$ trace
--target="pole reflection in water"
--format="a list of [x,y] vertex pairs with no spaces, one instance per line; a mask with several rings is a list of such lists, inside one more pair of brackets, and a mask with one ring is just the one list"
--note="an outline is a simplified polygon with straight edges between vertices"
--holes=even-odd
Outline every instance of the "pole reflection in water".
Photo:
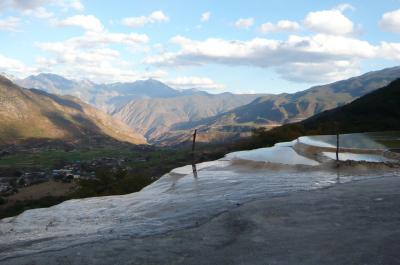
[[192,165],[193,174],[196,179],[198,176],[196,164],[193,162]]
[[336,172],[337,176],[336,183],[338,184],[342,183],[340,181],[340,167],[337,167]]

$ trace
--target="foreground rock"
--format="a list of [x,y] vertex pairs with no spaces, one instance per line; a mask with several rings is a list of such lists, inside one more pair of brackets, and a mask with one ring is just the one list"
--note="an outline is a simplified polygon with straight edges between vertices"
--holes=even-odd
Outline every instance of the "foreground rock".
[[201,226],[190,229],[177,231],[155,236],[109,240],[102,240],[69,248],[3,260],[1,264],[159,264],[326,264],[386,264],[400,264],[400,229],[399,225],[400,215],[400,177],[388,177],[342,184],[331,188],[308,192],[297,192],[287,196],[257,200],[240,206],[216,217]]

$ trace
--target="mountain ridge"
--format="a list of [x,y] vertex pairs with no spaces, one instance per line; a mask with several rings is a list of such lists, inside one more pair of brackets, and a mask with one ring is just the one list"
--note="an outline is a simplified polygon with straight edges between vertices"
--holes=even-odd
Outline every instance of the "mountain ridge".
[[151,78],[144,80],[137,80],[132,82],[97,83],[87,80],[77,80],[69,79],[57,74],[49,73],[41,73],[37,75],[31,75],[23,79],[16,80],[17,85],[27,88],[37,88],[54,94],[65,95],[73,95],[88,103],[109,113],[114,112],[130,101],[135,99],[152,98],[167,98],[185,95],[203,94],[208,92],[201,91],[194,89],[189,89],[181,90],[170,87],[160,81]]
[[[315,86],[308,89],[291,94],[286,93],[275,95],[267,95],[258,98],[248,104],[241,106],[230,111],[200,120],[175,124],[170,132],[161,136],[160,139],[154,139],[161,144],[176,144],[182,139],[189,139],[191,132],[195,129],[205,133],[212,131],[214,135],[219,133],[226,134],[227,131],[217,129],[228,125],[240,127],[252,125],[254,130],[260,127],[274,127],[285,124],[301,121],[323,111],[335,108],[351,102],[361,96],[369,93],[388,84],[395,79],[400,77],[400,67],[396,66],[366,73],[362,75],[324,85]],[[239,133],[233,130],[232,137],[236,139]],[[250,128],[246,127],[246,132],[251,132]]]
[[15,143],[20,141],[32,139],[50,139],[70,141],[77,142],[75,141],[107,140],[107,139],[136,144],[146,144],[145,139],[140,135],[135,133],[123,123],[117,120],[74,97],[70,96],[58,96],[41,90],[33,89],[28,89],[20,87],[5,77],[0,76],[0,104],[2,105],[0,109],[0,139],[3,144]]
[[[175,89],[155,79],[140,80],[133,82],[121,82],[106,84],[100,84],[90,83],[89,86],[83,89],[81,83],[52,74],[41,74],[36,76],[31,76],[20,81],[19,83],[26,87],[35,87],[47,91],[51,91],[61,94],[71,94],[85,99],[85,101],[106,111],[110,114],[120,119],[127,124],[134,130],[144,135],[150,140],[170,130],[171,125],[213,116],[227,111],[250,102],[262,94],[235,94],[228,92],[217,94],[212,94],[195,88],[189,89]],[[63,84],[57,84],[61,80]],[[54,89],[55,86],[58,90]]]
[[322,112],[300,122],[287,124],[268,131],[260,129],[255,131],[254,137],[249,140],[246,147],[256,147],[268,145],[283,141],[290,141],[304,135],[312,135],[335,134],[387,131],[400,130],[400,78],[393,81],[387,85],[371,92],[343,106]]
[[[197,129],[201,132],[213,132],[213,137],[203,136],[204,140],[213,138],[220,139],[219,134],[226,140],[230,134],[235,138],[249,134],[254,128],[265,127],[272,128],[284,124],[296,122],[306,119],[318,113],[344,105],[359,97],[386,85],[400,75],[400,67],[396,66],[366,73],[362,75],[324,85],[314,86],[308,89],[294,93],[242,95],[228,93],[212,94],[194,89],[188,90],[180,90],[174,89],[154,79],[144,80],[128,83],[95,84],[91,89],[95,90],[99,89],[101,95],[90,100],[91,104],[97,106],[107,105],[107,111],[127,124],[134,130],[144,135],[150,142],[163,145],[174,145],[189,138],[193,130]],[[92,90],[86,89],[85,91],[90,94]]]

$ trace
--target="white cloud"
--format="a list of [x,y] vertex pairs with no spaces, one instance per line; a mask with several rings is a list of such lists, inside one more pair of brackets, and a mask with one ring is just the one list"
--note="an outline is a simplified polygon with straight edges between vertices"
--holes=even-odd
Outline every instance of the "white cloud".
[[301,28],[300,24],[294,21],[285,20],[281,20],[276,23],[276,24],[269,22],[265,23],[260,26],[260,30],[261,32],[266,34],[267,33],[280,32],[284,31],[288,32],[292,32],[300,30]]
[[67,47],[55,45],[43,45],[41,48],[44,50],[54,53],[57,57],[56,58],[57,63],[80,64],[84,63],[91,64],[95,65],[102,61],[110,61],[115,59],[121,56],[119,52],[115,50],[107,48],[96,48],[87,50],[83,50],[73,49]]
[[205,22],[209,21],[209,20],[211,16],[211,12],[209,11],[206,12],[201,15],[201,22]]
[[20,20],[19,18],[13,17],[7,17],[9,18],[1,19],[0,20],[0,30],[14,31],[18,28]]
[[147,24],[159,23],[163,22],[167,22],[169,21],[169,17],[164,14],[163,11],[160,10],[152,12],[149,16],[131,17],[129,17],[122,19],[122,24],[131,27],[139,27],[143,26]]
[[354,26],[352,21],[342,14],[342,10],[334,9],[332,10],[325,10],[313,12],[308,13],[304,21],[304,26],[310,30],[318,33],[338,35],[348,35],[354,33]]
[[4,56],[5,55],[0,54],[0,72],[6,72],[6,73],[15,75],[19,76],[24,75],[27,73],[31,73],[35,71],[35,69],[28,67],[22,62],[18,60]]
[[83,35],[78,37],[73,37],[64,42],[69,46],[78,47],[92,47],[96,45],[121,44],[127,45],[131,45],[135,46],[135,45],[147,43],[149,41],[149,37],[145,34],[129,33],[116,33],[104,31],[100,32],[91,31],[93,32],[87,32]]
[[159,55],[146,58],[145,62],[150,64],[159,65],[200,65],[208,63],[215,63],[229,65],[250,65],[260,67],[271,67],[294,62],[313,62],[337,60],[352,58],[370,58],[376,55],[376,48],[367,42],[348,37],[319,34],[311,37],[291,36],[285,41],[281,41],[262,38],[257,38],[247,41],[232,41],[212,38],[201,41],[192,40],[178,35],[170,40],[181,47],[180,51],[173,53],[169,52]]
[[379,53],[382,58],[392,60],[399,60],[400,62],[400,43],[395,43],[381,42]]
[[0,4],[0,9],[4,10],[5,9],[25,10],[33,10],[39,7],[41,7],[52,2],[49,0],[2,0]]
[[39,7],[37,8],[32,10],[28,9],[29,10],[24,10],[22,13],[23,15],[32,16],[39,18],[43,18],[44,19],[52,17],[54,14],[51,12],[47,11],[47,9],[43,7]]
[[106,45],[115,44],[123,44],[129,47],[135,47],[148,41],[148,35],[132,33],[128,34],[122,33],[112,33],[102,31],[104,32],[87,32],[82,36],[71,38],[63,42],[56,42],[38,43],[37,46],[43,50],[51,53],[56,56],[56,60],[60,63],[76,63],[78,64],[83,61],[88,63],[93,62],[95,65],[98,61],[105,60],[112,60],[119,57],[119,52],[111,49],[105,48]]
[[176,52],[165,52],[158,55],[145,58],[144,63],[162,67],[177,66],[190,66],[213,64],[232,66],[250,66],[264,68],[271,68],[276,71],[285,79],[295,81],[314,82],[331,81],[357,74],[359,70],[359,62],[366,59],[379,59],[400,60],[400,43],[389,43],[383,42],[378,45],[373,45],[366,41],[346,36],[318,34],[311,36],[289,36],[286,41],[262,38],[256,38],[246,41],[217,39],[212,38],[201,41],[194,40],[180,36],[173,37],[170,41],[181,48]]
[[36,62],[41,72],[56,72],[77,78],[87,78],[99,82],[124,81],[131,81],[147,77],[158,77],[163,76],[164,71],[160,70],[151,72],[141,73],[132,70],[133,66],[131,62],[125,61],[118,50],[109,47],[109,45],[116,44],[124,45],[131,49],[133,49],[148,42],[149,38],[144,34],[128,33],[130,34],[108,32],[104,30],[102,31],[88,31],[81,36],[74,37],[61,42],[54,42],[36,43],[37,47],[49,54],[49,56],[37,58]]
[[172,80],[166,81],[167,84],[173,87],[180,88],[200,88],[210,90],[214,90],[223,89],[225,86],[221,84],[216,83],[211,79],[207,77],[201,77],[191,76],[189,77],[179,77]]
[[98,32],[103,30],[104,28],[102,24],[99,19],[92,15],[74,15],[76,16],[69,17],[63,20],[55,22],[55,25],[60,26],[75,26],[80,27],[88,31]]
[[359,65],[357,61],[338,61],[307,63],[291,63],[277,68],[277,73],[283,78],[295,82],[317,83],[321,83],[332,82],[352,77],[360,74]]
[[84,7],[80,0],[1,0],[0,5],[0,11],[9,10],[14,10],[22,12],[22,14],[35,16],[39,18],[48,18],[54,15],[50,12],[45,8],[50,5],[51,5],[60,7],[65,10],[74,9],[72,10],[83,11]]
[[254,18],[241,18],[239,19],[235,22],[235,26],[240,29],[247,29],[251,27],[254,23]]
[[69,7],[75,10],[79,11],[83,11],[84,9],[84,5],[78,0],[71,0],[67,5],[67,7]]
[[39,57],[36,61],[41,72],[57,72],[66,76],[70,76],[77,79],[88,79],[97,82],[135,81],[139,79],[154,78],[161,78],[165,76],[165,71],[161,70],[144,72],[140,72],[134,71],[132,63],[122,60],[119,51],[108,48],[76,49],[70,48],[60,45],[47,45],[42,47],[46,51],[50,52],[53,56],[49,58]]
[[130,69],[117,67],[114,65],[106,63],[101,63],[96,66],[94,65],[88,65],[82,64],[75,67],[65,67],[63,71],[68,75],[80,79],[87,79],[92,80],[96,82],[102,82],[106,83],[115,82],[129,82],[141,79],[154,78],[161,78],[165,75],[160,75],[159,72],[154,72],[141,73]]
[[333,9],[335,9],[341,11],[339,12],[343,12],[347,10],[355,10],[355,9],[351,4],[347,3],[342,3],[344,4],[340,4]]
[[399,9],[383,14],[381,19],[379,23],[380,26],[383,30],[392,32],[396,33],[400,33],[400,9]]

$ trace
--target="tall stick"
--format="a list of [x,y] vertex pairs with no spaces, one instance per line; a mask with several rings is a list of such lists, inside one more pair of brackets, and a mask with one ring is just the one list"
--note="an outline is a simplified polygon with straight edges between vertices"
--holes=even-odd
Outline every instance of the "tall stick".
[[339,131],[337,128],[336,137],[336,161],[339,162]]
[[193,135],[192,150],[192,168],[194,177],[196,178],[198,177],[196,164],[195,157],[195,146],[196,140],[197,130],[196,128]]
[[192,150],[193,155],[195,150],[196,137],[197,133],[197,129],[196,128],[193,135]]

